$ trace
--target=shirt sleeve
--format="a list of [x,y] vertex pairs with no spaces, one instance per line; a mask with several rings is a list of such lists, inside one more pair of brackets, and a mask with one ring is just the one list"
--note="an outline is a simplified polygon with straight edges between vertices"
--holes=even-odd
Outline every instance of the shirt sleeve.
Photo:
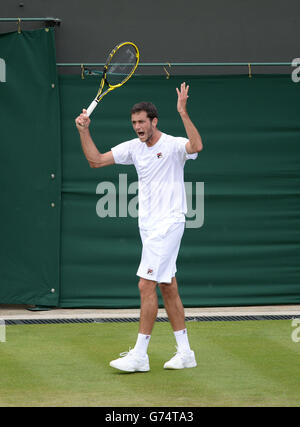
[[176,143],[178,154],[183,157],[181,158],[185,161],[190,159],[194,160],[198,157],[198,153],[189,154],[186,150],[186,143],[188,142],[188,138],[178,137],[176,139]]
[[129,165],[133,164],[134,163],[132,157],[130,140],[125,142],[121,143],[116,146],[111,148],[112,153],[113,153],[114,160],[116,164]]

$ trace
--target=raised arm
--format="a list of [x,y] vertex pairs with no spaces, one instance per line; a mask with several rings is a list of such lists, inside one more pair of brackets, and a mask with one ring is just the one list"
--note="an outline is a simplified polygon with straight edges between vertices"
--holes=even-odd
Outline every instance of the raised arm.
[[93,141],[89,130],[90,120],[86,113],[84,108],[83,111],[75,120],[76,126],[78,130],[80,137],[81,145],[85,156],[88,161],[91,168],[97,168],[111,165],[115,163],[114,160],[113,155],[111,151],[104,153],[100,153],[98,149]]
[[180,89],[176,88],[177,93],[178,97],[177,104],[177,110],[180,115],[186,131],[187,136],[189,140],[186,144],[186,149],[189,154],[191,154],[202,151],[203,146],[202,139],[197,129],[191,120],[188,114],[187,109],[187,103],[189,86],[182,82]]

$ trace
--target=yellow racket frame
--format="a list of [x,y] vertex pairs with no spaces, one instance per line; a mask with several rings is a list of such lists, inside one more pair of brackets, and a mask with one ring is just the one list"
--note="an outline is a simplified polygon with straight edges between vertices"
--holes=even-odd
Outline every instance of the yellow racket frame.
[[[103,98],[106,95],[113,90],[120,87],[126,83],[132,76],[138,67],[139,61],[140,56],[138,47],[132,42],[121,42],[111,51],[104,67],[103,73],[100,85],[97,94],[95,98],[90,105],[87,110],[87,115],[90,116],[90,115],[97,105]],[[126,45],[130,45],[134,47],[136,52],[136,63],[130,73],[122,82],[115,85],[111,85],[106,79],[106,75],[108,67],[114,56],[119,49]],[[107,84],[108,88],[102,93],[105,83]]]

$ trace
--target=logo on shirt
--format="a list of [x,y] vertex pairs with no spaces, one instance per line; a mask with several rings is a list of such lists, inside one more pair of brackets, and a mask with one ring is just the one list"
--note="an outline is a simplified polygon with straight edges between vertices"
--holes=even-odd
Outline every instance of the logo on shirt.
[[163,156],[164,155],[160,152],[158,153],[157,154],[157,158],[162,158]]
[[153,269],[149,268],[148,267],[147,273],[148,275],[152,275],[153,273]]

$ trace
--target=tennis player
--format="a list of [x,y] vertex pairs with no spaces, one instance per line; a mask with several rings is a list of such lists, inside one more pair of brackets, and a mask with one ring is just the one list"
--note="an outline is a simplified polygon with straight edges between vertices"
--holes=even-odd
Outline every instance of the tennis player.
[[189,87],[183,82],[180,89],[176,88],[177,94],[177,109],[185,128],[187,138],[169,136],[158,129],[158,114],[156,108],[152,103],[142,102],[133,106],[131,113],[132,126],[138,137],[122,143],[105,153],[100,153],[92,139],[89,130],[90,121],[85,109],[75,120],[80,136],[83,151],[91,167],[96,168],[116,164],[135,165],[139,181],[139,229],[143,246],[140,264],[137,273],[140,278],[139,285],[141,303],[138,336],[134,348],[128,352],[119,354],[121,357],[110,362],[110,366],[125,372],[145,372],[150,370],[147,351],[152,331],[158,312],[157,284],[162,294],[165,308],[174,333],[177,346],[177,354],[164,364],[164,369],[179,369],[197,367],[194,351],[190,347],[185,320],[184,308],[178,290],[176,278],[176,261],[185,225],[185,214],[187,210],[184,182],[184,166],[187,159],[196,159],[203,146],[201,136],[189,117],[187,110],[187,103]]

